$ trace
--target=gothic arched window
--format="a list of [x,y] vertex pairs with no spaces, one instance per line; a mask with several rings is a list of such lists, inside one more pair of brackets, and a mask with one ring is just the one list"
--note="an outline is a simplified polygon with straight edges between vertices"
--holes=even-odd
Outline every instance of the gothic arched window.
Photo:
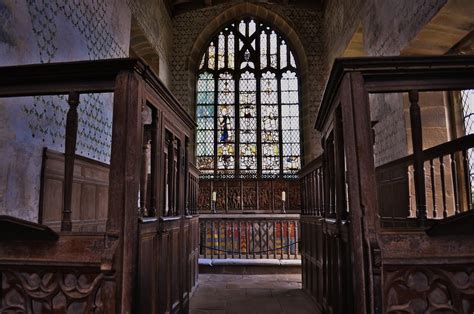
[[196,154],[198,167],[204,175],[261,176],[274,176],[295,174],[301,168],[301,160],[298,74],[294,55],[287,42],[274,28],[253,19],[249,18],[232,23],[225,27],[212,39],[201,60],[197,77],[196,112],[198,127],[196,138]]

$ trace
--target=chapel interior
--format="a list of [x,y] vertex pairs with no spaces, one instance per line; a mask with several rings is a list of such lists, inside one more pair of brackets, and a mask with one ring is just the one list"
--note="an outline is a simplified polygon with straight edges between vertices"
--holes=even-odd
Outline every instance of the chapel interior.
[[474,0],[0,0],[0,269],[0,313],[467,313],[474,313]]

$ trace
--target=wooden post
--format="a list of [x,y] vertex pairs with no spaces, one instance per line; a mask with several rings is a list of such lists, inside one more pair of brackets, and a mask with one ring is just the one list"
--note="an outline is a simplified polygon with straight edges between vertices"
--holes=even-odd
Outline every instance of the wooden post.
[[156,206],[157,200],[157,193],[158,171],[158,164],[157,160],[158,156],[158,128],[158,110],[154,107],[152,110],[152,121],[150,130],[151,152],[150,165],[151,169],[150,192],[150,204],[148,210],[148,215],[151,217],[155,217],[157,214]]
[[74,166],[76,145],[77,138],[78,118],[77,108],[79,103],[79,98],[80,94],[76,92],[70,92],[68,98],[69,110],[67,114],[66,123],[65,155],[64,178],[64,186],[63,209],[61,225],[61,231],[72,231],[71,210],[71,206],[73,183]]
[[144,126],[144,130],[142,148],[142,155],[140,185],[140,203],[139,216],[148,216],[149,214],[147,207],[146,209],[147,204],[147,200],[148,172],[148,154],[150,147],[150,129],[148,125]]
[[143,81],[137,74],[123,71],[116,76],[113,111],[111,162],[109,180],[109,208],[107,224],[107,236],[109,240],[118,239],[118,246],[114,258],[114,267],[117,286],[116,301],[118,312],[123,313],[131,313],[133,301],[136,275],[138,222],[137,215],[137,206],[138,202],[140,170],[142,128],[141,110],[144,99]]
[[418,91],[414,90],[409,92],[410,110],[410,116],[412,140],[414,163],[413,161],[414,169],[415,195],[416,201],[416,215],[421,225],[424,225],[426,218],[426,206],[425,183],[424,171],[423,150],[422,134],[421,115],[420,108],[418,102],[419,96]]
[[347,220],[346,202],[345,161],[344,151],[343,130],[342,112],[340,107],[337,108],[335,113],[334,142],[335,142],[334,149],[335,177],[335,192],[336,198],[335,202],[336,206],[336,220]]

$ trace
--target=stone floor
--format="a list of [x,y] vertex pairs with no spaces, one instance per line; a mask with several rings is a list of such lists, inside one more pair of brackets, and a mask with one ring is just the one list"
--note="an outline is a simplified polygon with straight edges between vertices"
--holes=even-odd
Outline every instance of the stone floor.
[[191,300],[190,305],[190,314],[203,314],[208,313],[219,314],[224,313],[228,314],[235,313],[250,314],[279,313],[300,314],[316,312],[314,304],[308,296],[301,289],[301,275],[290,274],[268,275],[239,275],[217,274],[199,274],[199,286]]

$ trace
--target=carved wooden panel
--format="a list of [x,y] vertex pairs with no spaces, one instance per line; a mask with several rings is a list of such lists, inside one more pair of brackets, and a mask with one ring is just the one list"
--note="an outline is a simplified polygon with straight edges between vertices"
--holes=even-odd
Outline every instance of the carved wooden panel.
[[232,180],[234,181],[228,181],[227,184],[227,210],[230,211],[237,211],[241,210],[241,192],[240,181],[236,181]]
[[259,206],[260,206],[259,210],[264,211],[272,211],[273,205],[273,199],[272,182],[270,181],[261,181],[259,185]]
[[302,249],[302,280],[303,287],[314,299],[319,312],[326,313],[357,313],[353,308],[352,271],[351,258],[349,244],[344,238],[348,230],[348,224],[338,226],[336,222],[329,222],[322,218],[312,216],[302,215],[300,221],[301,225]]
[[[282,196],[282,192],[285,191],[286,193],[286,198],[288,202],[289,197],[288,199],[289,194],[287,188],[286,181],[279,180],[275,180],[273,183],[274,203],[274,211],[278,212],[282,211],[283,207]],[[289,207],[285,207],[285,210],[289,209],[287,208]],[[286,206],[287,204],[284,205]]]
[[243,206],[243,210],[246,211],[247,210],[252,211],[259,207],[257,207],[257,182],[248,180],[249,181],[242,181],[242,188]]
[[298,211],[301,209],[301,200],[300,185],[298,181],[289,181],[288,184],[288,190],[287,195],[288,205],[287,210]]
[[204,211],[208,211],[210,210],[211,190],[211,181],[207,180],[200,180],[199,183],[198,209]]
[[102,290],[104,279],[103,274],[97,273],[84,273],[80,271],[62,271],[52,272],[49,270],[44,272],[38,271],[31,272],[23,271],[6,271],[2,272],[2,297],[0,309],[0,313],[104,313],[104,306],[103,302],[105,297]]
[[217,195],[216,204],[216,210],[221,212],[226,210],[226,199],[227,201],[226,192],[226,188],[225,181],[214,181],[213,184],[213,191],[215,191]]
[[392,269],[384,272],[384,280],[385,284],[384,291],[385,296],[384,313],[474,313],[474,266],[472,265],[436,266],[403,266],[399,268]]
[[301,195],[299,185],[299,181],[295,180],[275,179],[262,180],[236,179],[220,180],[204,179],[200,179],[199,211],[203,213],[210,211],[212,191],[217,193],[216,208],[217,212],[221,213],[226,212],[277,212],[281,212],[283,207],[282,200],[282,192],[285,191],[286,195],[286,212],[299,213],[301,204]]
[[[109,167],[107,165],[82,157],[77,157],[75,161],[72,198],[72,223],[73,231],[104,231],[108,208]],[[54,230],[59,231],[61,222],[63,203],[64,159],[64,155],[50,150],[46,150],[44,158],[44,171],[42,179],[42,187],[41,222]]]

